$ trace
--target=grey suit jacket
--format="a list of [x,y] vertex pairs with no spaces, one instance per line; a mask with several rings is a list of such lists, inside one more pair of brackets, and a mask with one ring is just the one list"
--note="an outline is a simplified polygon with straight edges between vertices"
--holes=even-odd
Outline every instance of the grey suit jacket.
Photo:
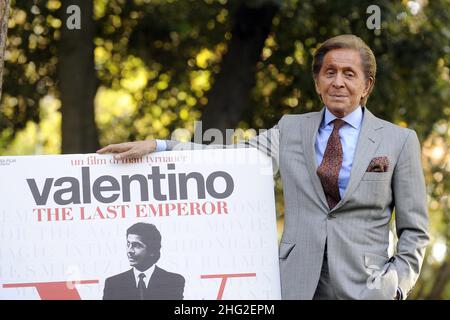
[[[329,210],[323,189],[316,172],[317,167],[315,149],[316,136],[324,113],[323,111],[304,114],[283,116],[276,126],[246,143],[261,150],[271,156],[275,167],[279,166],[284,192],[285,216],[284,230],[279,250],[280,273],[283,299],[312,299],[319,281],[325,246],[327,242],[328,262],[331,282],[336,296],[341,299],[393,299],[399,286],[405,298],[413,287],[419,275],[426,247],[429,241],[425,184],[421,162],[421,149],[416,133],[376,117],[366,108],[353,162],[350,178],[344,197],[333,209]],[[394,214],[398,240],[394,257],[388,257],[389,235],[389,224]],[[388,172],[366,172],[370,162],[374,157],[387,157],[389,161]],[[167,140],[168,150],[196,148],[198,145]]]

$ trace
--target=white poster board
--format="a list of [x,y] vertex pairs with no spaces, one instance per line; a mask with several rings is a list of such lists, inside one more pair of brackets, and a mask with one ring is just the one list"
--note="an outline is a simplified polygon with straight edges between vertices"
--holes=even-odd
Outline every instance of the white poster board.
[[[85,154],[73,155],[0,157],[0,299],[104,299],[105,280],[119,274],[132,274],[128,252],[127,229],[137,223],[153,224],[161,235],[160,257],[151,276],[166,275],[153,290],[153,299],[171,299],[170,292],[172,284],[168,285],[168,296],[157,296],[166,280],[177,283],[184,299],[280,299],[280,288],[275,208],[271,160],[255,149],[178,151],[154,153],[130,163],[115,160],[112,155]],[[124,288],[110,288],[113,293],[126,292]],[[135,299],[129,296],[114,296],[120,299]],[[137,278],[131,287],[137,285]]]

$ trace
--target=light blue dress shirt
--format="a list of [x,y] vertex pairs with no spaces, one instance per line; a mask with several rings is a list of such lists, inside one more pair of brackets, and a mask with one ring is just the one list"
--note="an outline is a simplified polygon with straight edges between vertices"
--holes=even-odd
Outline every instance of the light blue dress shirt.
[[[338,182],[341,199],[343,198],[349,181],[354,156],[363,118],[363,109],[359,106],[353,112],[341,119],[345,121],[345,124],[340,128],[339,133],[343,151],[343,160],[339,175]],[[318,131],[316,139],[315,148],[316,153],[317,167],[319,166],[323,159],[324,153],[326,149],[327,143],[333,129],[332,121],[337,118],[326,107],[324,117]]]
[[156,150],[154,151],[158,152],[165,151],[167,150],[167,144],[165,140],[161,140],[157,139],[155,140],[156,142]]

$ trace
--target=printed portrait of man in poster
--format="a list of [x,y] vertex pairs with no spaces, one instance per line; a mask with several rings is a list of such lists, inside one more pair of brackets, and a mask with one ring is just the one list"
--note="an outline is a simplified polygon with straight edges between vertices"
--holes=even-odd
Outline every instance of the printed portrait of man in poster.
[[106,279],[105,283],[103,299],[106,300],[178,300],[183,299],[183,294],[185,282],[184,277],[179,274],[168,272],[155,264],[160,259],[161,239],[161,235],[155,225],[146,223],[136,223],[127,229],[127,256],[130,263],[131,269],[127,271]]

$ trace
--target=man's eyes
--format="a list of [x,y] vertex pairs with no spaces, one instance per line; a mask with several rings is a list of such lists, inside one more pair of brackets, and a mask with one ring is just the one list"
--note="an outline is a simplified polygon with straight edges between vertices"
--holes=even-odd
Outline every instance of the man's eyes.
[[139,248],[143,248],[143,245],[142,245],[138,243],[127,243],[127,247]]
[[[349,71],[345,72],[344,71],[344,76],[351,78],[355,76],[355,74],[353,72]],[[333,70],[329,70],[327,71],[326,72],[326,76],[334,76],[336,73],[337,72]]]

